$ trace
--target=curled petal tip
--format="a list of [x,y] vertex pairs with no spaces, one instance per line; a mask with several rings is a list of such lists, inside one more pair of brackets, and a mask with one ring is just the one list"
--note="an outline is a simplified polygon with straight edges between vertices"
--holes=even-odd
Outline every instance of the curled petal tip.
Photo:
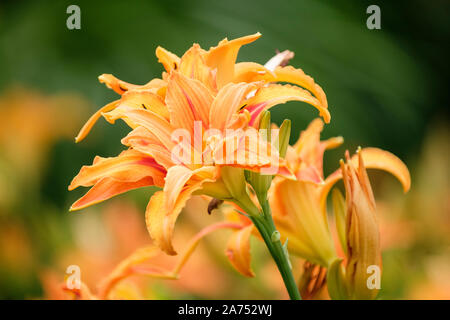
[[330,124],[331,119],[331,115],[327,109],[326,111],[321,114],[321,115],[324,120],[324,122],[328,124],[329,122]]
[[[243,39],[247,38],[248,39],[255,40],[261,37],[263,35],[259,32],[256,32],[256,33],[248,35],[249,36],[245,36],[237,39]],[[236,40],[235,38],[234,40]]]
[[406,165],[398,157],[391,153],[387,151],[377,148],[370,147],[372,148],[365,148],[361,149],[360,154],[364,162],[364,166],[367,168],[371,168],[380,169],[388,172],[395,176],[399,180],[402,185],[404,193],[408,192],[410,188],[411,184],[411,179],[409,171]]
[[75,203],[74,204],[73,203],[69,209],[69,212],[73,212],[78,211],[85,208],[85,206],[80,206]]

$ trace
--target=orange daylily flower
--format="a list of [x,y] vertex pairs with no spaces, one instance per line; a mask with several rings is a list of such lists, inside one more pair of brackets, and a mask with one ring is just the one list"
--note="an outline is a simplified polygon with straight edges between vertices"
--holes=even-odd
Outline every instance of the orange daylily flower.
[[[258,36],[251,36],[229,41],[223,41],[216,47],[207,52],[195,45],[179,60],[164,50],[158,48],[157,53],[167,70],[162,79],[155,79],[143,86],[135,86],[106,75],[99,78],[121,95],[120,99],[104,107],[91,118],[77,137],[78,142],[83,138],[101,114],[111,123],[120,118],[133,129],[121,142],[130,148],[115,158],[96,158],[92,166],[84,166],[69,186],[70,191],[79,186],[93,186],[89,192],[72,206],[71,210],[77,210],[135,188],[152,185],[163,187],[151,199],[147,208],[146,217],[149,232],[157,244],[169,254],[175,254],[171,241],[174,224],[188,198],[194,193],[203,193],[219,198],[230,199],[235,198],[232,184],[236,182],[238,188],[245,187],[245,182],[232,178],[222,179],[225,167],[232,167],[259,172],[279,163],[277,172],[286,176],[291,176],[283,161],[269,143],[252,135],[246,135],[247,131],[264,109],[289,100],[301,100],[309,103],[328,114],[322,105],[305,90],[288,86],[267,84],[263,81],[235,83],[228,81],[235,76],[225,66],[234,65],[238,48]],[[174,141],[173,136],[181,128],[190,138]],[[245,131],[226,136],[225,132],[229,129],[241,129]],[[257,153],[250,147],[257,146]],[[174,157],[174,150],[180,153]]]
[[[120,264],[102,283],[96,297],[84,286],[77,296],[108,298],[120,280],[135,274],[167,279],[175,279],[202,237],[217,229],[228,228],[235,230],[228,242],[226,254],[232,264],[241,274],[251,277],[250,237],[257,227],[274,258],[284,260],[283,269],[290,263],[286,250],[281,246],[279,233],[273,228],[274,223],[291,253],[306,259],[302,290],[309,297],[316,295],[325,284],[325,268],[329,269],[333,296],[346,296],[354,298],[374,298],[376,291],[367,291],[365,286],[365,268],[370,265],[381,266],[378,225],[376,219],[375,204],[365,167],[386,170],[398,178],[405,192],[410,188],[410,174],[404,163],[391,153],[375,148],[360,149],[352,159],[346,152],[347,164],[325,178],[323,172],[323,158],[325,150],[337,147],[343,143],[342,136],[321,141],[320,136],[324,123],[331,121],[326,97],[321,87],[301,70],[286,65],[293,55],[289,50],[279,53],[263,65],[252,62],[235,63],[240,47],[259,38],[260,33],[229,41],[225,38],[215,47],[205,50],[196,43],[180,57],[160,47],[156,48],[156,54],[165,69],[160,79],[154,79],[143,85],[133,85],[106,74],[100,76],[99,80],[121,95],[120,99],[107,104],[92,116],[78,134],[76,141],[82,141],[101,116],[111,123],[120,118],[133,129],[121,142],[128,148],[116,157],[108,158],[95,157],[92,166],[84,166],[70,184],[69,191],[79,186],[92,187],[84,196],[72,205],[71,210],[78,210],[133,189],[148,186],[163,188],[151,197],[146,210],[146,225],[155,245],[138,251]],[[190,197],[200,194],[235,203],[225,221],[208,226],[193,238],[173,271],[140,265],[161,250],[170,255],[177,254],[171,242],[176,220]],[[296,144],[288,147],[286,156],[282,158],[270,139],[262,139],[255,133],[264,111],[273,106],[289,101],[303,101],[316,108],[323,119],[315,119],[301,135]],[[328,226],[326,202],[328,194],[334,184],[342,178],[345,182],[347,205],[342,204],[342,196],[333,195],[338,232],[347,260],[345,275]],[[282,274],[291,297],[298,298],[297,288],[291,274],[285,270]],[[265,178],[259,175],[247,176],[248,186],[244,177],[244,169],[262,174],[275,166],[275,170]],[[277,175],[269,192],[269,200],[273,215],[273,224],[267,202],[267,190],[273,175]],[[345,276],[345,288],[335,281]],[[254,180],[261,182],[263,193],[254,184]],[[237,213],[245,210],[251,219]],[[256,197],[261,204],[262,211],[255,204]],[[249,186],[253,187],[254,195],[249,193]],[[256,220],[262,216],[265,220]]]
[[[241,47],[254,41],[262,35],[258,33],[229,41],[225,38],[216,47],[212,47],[207,51],[201,48],[198,44],[194,44],[181,58],[161,47],[156,48],[156,55],[165,69],[161,79],[154,79],[143,85],[134,85],[118,79],[110,74],[104,74],[99,77],[100,81],[120,95],[120,99],[108,104],[95,113],[84,126],[76,138],[77,143],[85,138],[97,120],[101,117],[102,113],[108,112],[120,106],[131,106],[135,108],[146,108],[166,118],[170,117],[164,104],[170,75],[175,71],[188,78],[197,80],[215,96],[219,90],[231,83],[237,84],[242,82],[249,83],[259,82],[263,84],[241,106],[241,113],[247,110],[251,116],[250,125],[257,125],[259,115],[265,110],[275,105],[291,101],[301,101],[310,104],[319,110],[320,114],[328,124],[330,120],[327,99],[321,87],[309,76],[302,71],[291,66],[284,66],[285,62],[294,56],[291,51],[285,51],[276,55],[265,66],[252,62],[244,62],[236,63],[236,58]],[[295,86],[277,84],[277,82],[284,82],[294,84]],[[209,116],[204,113],[199,116]],[[220,118],[218,113],[215,117]]]
[[[344,140],[340,137],[333,138],[320,142],[320,134],[323,128],[323,121],[316,118],[301,135],[296,144],[288,149],[286,156],[287,166],[297,176],[297,181],[288,180],[281,177],[275,179],[270,192],[270,201],[276,226],[280,231],[283,238],[289,238],[288,244],[289,252],[304,258],[313,263],[328,267],[337,257],[332,238],[328,226],[328,220],[326,210],[326,198],[333,185],[343,177],[341,168],[326,178],[323,175],[323,155],[325,150],[339,146]],[[364,160],[365,167],[381,169],[391,173],[399,179],[405,192],[409,190],[410,184],[410,177],[408,169],[402,161],[389,152],[375,148],[364,148],[349,160],[354,166],[358,168],[358,157]]]

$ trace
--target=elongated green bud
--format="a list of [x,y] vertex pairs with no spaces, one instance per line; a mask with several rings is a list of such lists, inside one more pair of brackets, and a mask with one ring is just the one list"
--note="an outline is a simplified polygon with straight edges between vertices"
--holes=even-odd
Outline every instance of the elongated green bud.
[[261,130],[267,130],[266,134],[267,134],[266,138],[268,142],[271,142],[271,115],[269,111],[264,111],[261,117],[259,128]]
[[279,135],[279,152],[280,156],[284,158],[286,154],[289,144],[291,129],[291,122],[289,119],[285,119],[282,124],[280,128]]
[[[254,190],[257,195],[258,199],[265,200],[267,195],[267,191],[270,187],[272,181],[273,175],[261,175],[260,173],[256,172],[247,171],[245,176],[247,180]],[[260,135],[264,139],[269,142],[271,141],[271,115],[269,111],[264,111],[261,116],[259,125]]]

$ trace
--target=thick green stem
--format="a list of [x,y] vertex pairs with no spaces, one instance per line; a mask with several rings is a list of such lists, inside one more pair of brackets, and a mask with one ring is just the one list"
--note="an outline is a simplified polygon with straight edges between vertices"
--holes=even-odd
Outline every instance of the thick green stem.
[[[279,270],[291,300],[302,300],[296,283],[292,273],[292,270],[289,259],[279,238],[273,236],[277,231],[273,221],[269,204],[266,197],[263,199],[259,199],[262,207],[262,213],[256,214],[248,212],[250,218],[260,233],[267,247]],[[246,210],[245,206],[240,206],[245,210]]]
[[273,237],[271,236],[277,231],[272,219],[271,212],[266,200],[262,203],[263,211],[263,215],[260,217],[252,217],[251,219],[259,231],[275,262],[280,272],[291,300],[301,300],[301,298],[297,285],[293,276],[290,262],[288,257],[279,238]]

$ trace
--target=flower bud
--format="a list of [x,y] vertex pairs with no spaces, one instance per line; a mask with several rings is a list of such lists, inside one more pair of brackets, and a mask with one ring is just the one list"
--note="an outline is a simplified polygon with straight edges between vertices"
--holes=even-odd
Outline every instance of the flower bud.
[[282,124],[280,128],[279,135],[279,146],[278,148],[280,156],[284,158],[286,154],[289,144],[291,129],[291,122],[289,119],[285,119]]
[[[286,153],[289,143],[291,127],[291,120],[284,120],[280,128],[276,137],[277,141],[272,141],[272,137],[271,122],[271,117],[270,112],[264,111],[261,117],[259,129],[260,129],[260,133],[268,142],[272,142],[276,148],[279,153],[279,157],[284,157]],[[273,177],[272,175],[266,175],[256,172],[251,172],[247,171],[246,174],[246,178],[247,180],[253,188],[258,198],[263,201],[267,198],[267,192],[271,185]],[[265,132],[261,132],[261,130],[266,130]]]
[[[246,176],[247,180],[252,187],[260,201],[264,201],[267,196],[267,192],[270,187],[273,177],[272,175],[265,175],[258,172],[247,171]],[[260,137],[264,138],[266,141],[271,142],[271,115],[269,111],[264,111],[261,116],[259,128],[260,132]]]
[[[347,209],[346,226],[347,256],[347,260],[345,280],[348,290],[350,299],[375,299],[379,289],[379,270],[381,270],[381,252],[378,223],[376,215],[375,201],[360,150],[358,150],[358,154],[359,164],[357,170],[350,160],[345,164],[341,159],[341,166],[346,193],[346,205]],[[373,277],[378,277],[375,281],[375,285],[371,283]],[[372,275],[372,270],[377,270],[376,274]]]

